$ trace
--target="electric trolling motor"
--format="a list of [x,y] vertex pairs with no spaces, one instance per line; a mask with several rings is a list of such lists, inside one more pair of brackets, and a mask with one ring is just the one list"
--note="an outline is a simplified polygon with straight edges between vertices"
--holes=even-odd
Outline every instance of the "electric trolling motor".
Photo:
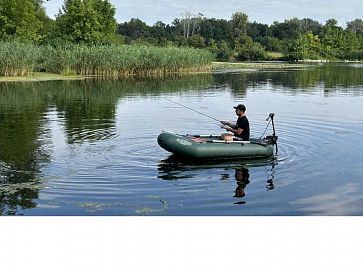
[[265,120],[267,121],[271,120],[272,124],[273,131],[273,135],[267,136],[266,135],[266,140],[267,140],[273,144],[276,144],[277,142],[278,136],[276,135],[274,123],[274,113],[270,113],[267,119]]

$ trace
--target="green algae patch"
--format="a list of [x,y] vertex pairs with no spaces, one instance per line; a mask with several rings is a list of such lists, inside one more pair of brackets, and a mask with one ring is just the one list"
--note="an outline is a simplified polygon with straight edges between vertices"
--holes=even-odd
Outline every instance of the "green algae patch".
[[156,200],[162,204],[162,207],[158,209],[148,207],[144,207],[135,211],[137,214],[144,215],[149,215],[153,213],[160,212],[161,212],[167,209],[168,208],[168,204],[167,201],[160,199],[160,197],[156,196],[152,196],[150,195],[145,197],[151,199]]
[[82,202],[84,203],[80,203],[79,206],[85,208],[86,210],[86,212],[94,212],[101,211],[106,207],[111,205],[108,204],[92,202]]
[[0,187],[0,194],[5,195],[12,195],[17,193],[22,190],[28,190],[37,191],[43,188],[39,183],[33,182],[23,182],[25,183],[6,184],[1,184]]

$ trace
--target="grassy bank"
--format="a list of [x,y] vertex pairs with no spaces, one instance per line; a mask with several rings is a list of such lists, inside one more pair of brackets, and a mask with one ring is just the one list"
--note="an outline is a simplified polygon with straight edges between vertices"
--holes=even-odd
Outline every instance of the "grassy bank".
[[209,51],[205,50],[189,48],[141,46],[124,45],[118,46],[98,46],[70,45],[61,47],[39,46],[14,42],[9,43],[0,43],[0,76],[20,76],[29,75],[35,71],[54,73],[62,75],[82,75],[115,76],[148,75],[195,71],[201,71],[209,69],[213,56]]

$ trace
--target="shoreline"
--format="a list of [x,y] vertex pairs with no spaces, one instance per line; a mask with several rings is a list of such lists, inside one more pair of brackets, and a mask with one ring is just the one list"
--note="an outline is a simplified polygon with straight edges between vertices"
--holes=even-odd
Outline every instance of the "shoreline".
[[42,81],[59,80],[82,80],[88,78],[95,77],[93,76],[69,75],[64,75],[52,73],[44,72],[33,72],[29,75],[19,76],[0,76],[0,83],[13,82],[38,82]]
[[[222,72],[223,70],[228,71],[232,70],[249,72],[250,71],[255,71],[261,69],[283,69],[300,68],[321,63],[340,63],[344,64],[353,63],[363,63],[362,61],[327,61],[305,60],[300,60],[295,62],[281,61],[252,62],[211,62],[210,69],[203,71],[193,71],[189,72],[181,71],[174,74],[192,74],[205,73]],[[82,80],[90,78],[107,77],[102,75],[101,76],[95,75],[64,75],[52,73],[44,72],[33,72],[29,75],[21,76],[0,76],[0,83],[15,82],[39,82],[43,81],[64,80]],[[133,75],[137,77],[143,75]]]

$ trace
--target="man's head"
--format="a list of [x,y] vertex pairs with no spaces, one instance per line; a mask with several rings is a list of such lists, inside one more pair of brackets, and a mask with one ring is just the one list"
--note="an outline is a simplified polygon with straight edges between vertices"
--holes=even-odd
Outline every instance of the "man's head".
[[234,107],[234,108],[236,111],[236,115],[241,116],[242,114],[243,116],[246,110],[246,107],[242,104],[240,104]]

